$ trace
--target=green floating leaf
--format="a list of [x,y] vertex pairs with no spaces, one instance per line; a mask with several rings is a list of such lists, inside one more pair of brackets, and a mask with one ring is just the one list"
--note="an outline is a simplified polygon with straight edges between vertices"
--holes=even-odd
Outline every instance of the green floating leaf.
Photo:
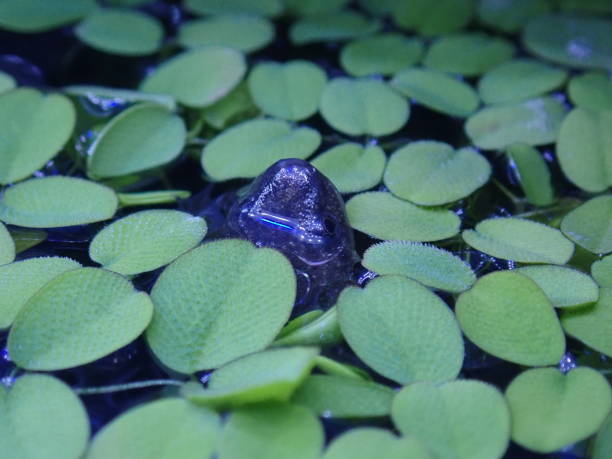
[[10,458],[31,459],[77,459],[82,458],[86,448],[90,432],[87,414],[82,403],[69,387],[60,380],[50,376],[39,374],[26,374],[16,380],[13,386],[7,389],[0,385],[0,418],[4,427],[0,430],[0,448],[3,454],[8,453]]
[[510,414],[503,396],[494,386],[476,380],[458,380],[439,385],[428,383],[416,383],[403,388],[393,400],[391,416],[396,427],[404,435],[414,437],[422,442],[436,457],[452,459],[485,459],[502,457],[509,443],[510,429]]
[[322,458],[325,459],[369,459],[377,457],[388,459],[432,459],[431,455],[419,441],[412,437],[404,438],[399,438],[389,431],[372,427],[357,427],[337,437],[331,442]]
[[264,16],[275,16],[282,12],[283,4],[281,0],[259,0],[255,2],[251,0],[186,0],[185,5],[187,9],[191,10],[194,14],[205,15],[240,14],[252,14]]
[[612,76],[603,72],[587,72],[580,75],[576,75],[570,80],[568,88],[569,96],[574,105],[583,108],[594,110],[601,110],[612,109]]
[[331,344],[336,344],[342,342],[342,336],[338,322],[336,308],[333,306],[322,315],[319,310],[319,315],[305,323],[295,323],[298,319],[310,313],[305,314],[299,318],[295,319],[285,326],[273,344],[273,346],[310,345],[321,346]]
[[471,289],[461,294],[457,300],[455,311],[462,329],[466,336],[479,347],[496,357],[523,365],[535,366],[557,364],[565,351],[565,338],[552,304],[538,285],[526,276],[511,271],[498,271],[481,277]]
[[32,229],[13,227],[10,232],[12,238],[15,244],[15,249],[16,253],[20,253],[46,240],[47,236],[46,232],[39,230],[34,230]]
[[202,151],[201,162],[204,169],[212,180],[219,181],[237,178],[249,178],[256,177],[271,165],[281,159],[288,158],[297,158],[304,159],[311,155],[318,147],[321,141],[321,136],[316,130],[306,127],[295,127],[283,120],[263,119],[252,119],[244,122],[224,131],[207,144]]
[[7,184],[27,177],[43,166],[62,149],[73,131],[75,123],[75,111],[70,100],[59,94],[51,94],[45,95],[35,89],[27,88],[20,88],[5,93],[0,96],[0,137],[2,141],[0,145],[0,184]]
[[460,220],[452,211],[421,208],[409,202],[401,200],[386,192],[365,192],[352,197],[346,204],[347,214],[352,227],[357,230],[382,240],[406,240],[420,242],[434,241],[449,238],[459,233]]
[[409,106],[404,98],[384,82],[371,79],[352,79],[341,77],[329,81],[322,93],[319,110],[326,122],[334,128],[343,133],[355,136],[365,134],[375,136],[379,136],[391,134],[402,128],[407,121],[410,113]]
[[559,0],[559,6],[562,10],[573,11],[581,11],[593,13],[612,13],[612,5],[606,0]]
[[595,262],[591,265],[591,274],[595,281],[602,287],[612,287],[612,255],[608,255],[600,260]]
[[174,458],[187,459],[210,458],[214,453],[220,429],[220,423],[218,415],[208,409],[196,406],[182,399],[170,397],[140,405],[124,413],[105,426],[93,439],[85,459],[123,459]]
[[96,8],[96,4],[95,0],[5,0],[0,3],[0,27],[16,32],[27,33],[33,33],[42,32],[67,24],[74,22],[83,17]]
[[186,22],[179,28],[178,41],[184,47],[194,47],[212,45],[231,47],[247,53],[255,51],[264,47],[270,43],[274,37],[274,26],[269,20],[257,16],[245,14],[238,14],[234,15],[223,15],[211,16],[204,19]]
[[597,431],[612,407],[612,395],[608,381],[596,371],[587,367],[581,367],[564,374],[553,368],[543,368],[533,369],[523,372],[512,381],[506,391],[506,396],[511,413],[512,423],[512,440],[531,450],[542,453],[551,453],[588,437]]
[[356,143],[343,143],[324,152],[312,160],[312,164],[321,172],[328,177],[341,193],[353,193],[373,188],[381,182],[387,159],[383,150],[375,145],[362,146]]
[[561,86],[567,78],[567,71],[554,67],[533,59],[516,59],[501,64],[484,74],[478,83],[478,91],[483,101],[487,104],[499,104],[517,102],[545,94]]
[[553,0],[480,0],[478,3],[478,17],[480,21],[486,25],[502,32],[509,33],[515,32],[522,28],[528,19],[532,17],[552,10],[553,4]]
[[531,146],[523,143],[515,143],[506,148],[506,153],[515,167],[516,175],[529,203],[539,206],[545,206],[551,204],[554,200],[554,193],[551,182],[551,176],[547,165],[538,150]]
[[465,130],[470,139],[477,147],[487,150],[503,149],[517,142],[536,146],[548,144],[554,142],[557,138],[561,124],[566,114],[566,109],[560,101],[551,97],[542,97],[514,104],[486,107],[469,117],[465,125]]
[[561,317],[561,322],[564,329],[567,334],[579,340],[588,346],[611,357],[612,357],[612,289],[608,287],[601,288],[599,300],[593,305],[589,305],[579,308],[565,309]]
[[248,86],[254,102],[263,112],[269,115],[289,120],[296,121],[308,118],[317,112],[320,97],[327,80],[325,72],[317,65],[307,61],[297,60],[284,63],[268,62],[257,64],[251,72],[248,78]]
[[164,33],[162,26],[157,20],[146,14],[133,10],[106,8],[100,8],[92,11],[75,29],[76,36],[82,41],[93,48],[106,53],[128,56],[137,56],[151,54],[158,50],[161,44]]
[[479,75],[500,64],[512,58],[516,51],[514,45],[504,38],[491,36],[478,32],[471,32],[452,35],[438,39],[429,48],[424,60],[424,66],[444,72],[457,73],[467,76],[474,76]]
[[560,165],[567,178],[577,186],[589,192],[598,192],[606,190],[612,183],[612,133],[610,129],[612,122],[612,110],[601,110],[597,111],[581,108],[575,108],[567,116],[561,126],[556,150]]
[[310,16],[300,19],[292,24],[289,33],[292,42],[296,45],[301,45],[318,42],[348,40],[369,35],[380,29],[381,25],[379,21],[372,20],[354,11],[346,10],[329,14],[325,14]]
[[19,311],[36,292],[47,283],[59,275],[67,271],[80,268],[80,264],[72,259],[59,257],[43,257],[28,259],[0,266],[0,291],[4,292],[0,298],[0,329],[9,328]]
[[175,97],[177,101],[187,106],[197,108],[211,105],[225,96],[242,80],[246,70],[246,65],[243,54],[232,48],[212,46],[207,46],[182,53],[166,61],[161,65],[141,83],[140,89],[146,92],[167,94]]
[[612,252],[612,195],[603,195],[591,199],[570,212],[564,217],[561,223],[561,229],[568,238],[592,253],[601,254]]
[[418,281],[426,286],[455,293],[464,291],[471,287],[476,280],[475,274],[465,262],[451,253],[433,246],[402,241],[387,241],[370,246],[364,253],[362,263],[366,268],[381,275],[402,275]]
[[170,96],[162,94],[152,94],[141,91],[121,88],[113,88],[91,85],[70,85],[62,88],[63,92],[72,96],[83,97],[87,100],[94,102],[92,103],[108,102],[112,104],[117,104],[147,102],[155,103],[164,106],[171,111],[176,110],[176,102],[174,98]]
[[188,383],[183,387],[182,395],[194,403],[219,408],[238,407],[253,403],[275,400],[283,402],[287,401],[313,368],[318,351],[316,348],[294,347],[292,348],[274,349],[248,355],[233,361],[220,368],[213,373],[205,390],[199,383]]
[[17,85],[17,83],[13,77],[13,76],[7,73],[0,71],[0,93],[1,93],[14,89]]
[[535,282],[544,292],[551,302],[554,307],[560,308],[573,307],[595,302],[599,296],[599,290],[597,285],[591,277],[579,271],[566,267],[551,265],[553,266],[530,266],[517,269],[515,271],[527,276]]
[[135,213],[114,222],[99,232],[92,240],[89,249],[90,258],[101,265],[106,269],[125,275],[131,275],[154,270],[169,263],[183,253],[191,249],[201,242],[207,231],[207,226],[205,220],[187,213],[174,210],[162,209],[154,209]]
[[308,377],[295,393],[292,399],[293,403],[305,406],[312,410],[316,415],[335,418],[358,418],[381,417],[386,416],[390,413],[391,401],[394,395],[394,391],[388,387],[374,382],[339,376],[315,374]]
[[415,68],[408,68],[397,73],[391,81],[391,85],[400,92],[433,110],[453,116],[466,117],[477,109],[479,102],[478,95],[471,86],[443,72],[429,69]]
[[583,17],[575,15],[551,14],[545,14],[534,17],[523,30],[522,39],[528,50],[540,57],[559,63],[573,67],[610,69],[610,64],[612,57],[612,42],[609,38],[612,34],[612,20],[594,17]]
[[256,116],[260,112],[253,102],[247,84],[243,81],[219,101],[207,107],[202,111],[204,120],[215,129],[220,130],[232,124]]
[[418,380],[443,381],[455,378],[461,369],[464,353],[463,343],[458,325],[450,310],[441,299],[419,283],[399,276],[383,276],[370,281],[364,289],[349,287],[342,292],[337,303],[340,326],[346,340],[355,353],[373,370],[388,378],[401,384],[407,384]]
[[596,437],[591,449],[592,459],[608,459],[612,454],[612,413],[608,415],[608,416],[601,427]]
[[288,260],[276,250],[265,248],[257,248],[248,241],[233,239],[224,239],[207,243],[181,256],[166,268],[154,285],[151,296],[155,306],[154,319],[147,331],[147,340],[153,351],[163,364],[179,372],[188,373],[200,370],[218,367],[238,357],[262,350],[270,344],[288,319],[295,299],[296,283],[294,271]]
[[384,176],[384,182],[391,192],[401,198],[409,200],[417,204],[430,206],[444,204],[456,201],[469,195],[488,181],[491,174],[491,167],[486,158],[473,149],[468,147],[455,151],[450,145],[435,141],[419,141],[410,143],[394,152],[388,162]]
[[423,52],[424,47],[422,41],[417,38],[408,38],[398,33],[388,33],[357,39],[344,46],[340,54],[340,62],[344,70],[352,76],[359,77],[376,74],[385,75],[391,75],[418,62]]
[[350,0],[281,0],[290,14],[297,16],[306,16],[319,15],[327,13],[333,13],[342,9]]
[[93,177],[100,178],[116,177],[153,168],[170,162],[180,154],[185,144],[186,136],[186,129],[182,118],[174,114],[166,108],[157,104],[146,103],[136,105],[125,110],[115,117],[102,129],[89,149],[87,158],[88,174]]
[[[14,260],[16,252],[15,244],[10,234],[4,225],[0,221],[0,265],[10,263]],[[2,328],[1,324],[0,328]]]
[[150,322],[153,311],[151,301],[146,293],[136,291],[130,282],[118,274],[95,268],[72,269],[57,276],[47,283],[31,297],[18,313],[9,334],[8,347],[11,357],[21,368],[49,371],[79,366],[96,360],[126,345],[138,337]]
[[[305,326],[311,323],[322,316],[324,314],[323,310],[319,309],[315,309],[304,313],[292,319],[282,328],[277,337],[277,339],[284,337]],[[333,309],[335,312],[335,307],[333,307],[325,313],[329,313]]]
[[97,183],[73,177],[53,176],[38,179],[31,179],[4,190],[0,197],[0,220],[10,224],[34,228],[46,228],[79,225],[110,219],[115,213],[119,202],[113,190]]
[[464,28],[470,21],[475,9],[475,0],[444,0],[436,2],[431,2],[427,0],[413,0],[411,1],[401,1],[395,2],[392,11],[393,20],[401,28],[413,31],[425,36],[429,36],[456,32]]
[[573,244],[564,237],[562,233],[558,230],[537,222],[509,217],[511,218],[494,218],[483,220],[477,224],[474,230],[464,230],[462,236],[465,242],[476,249],[495,257],[511,260],[523,263],[540,263],[563,264],[567,263],[573,254],[574,248]]
[[277,459],[281,458],[302,459],[316,459],[320,457],[324,441],[323,429],[317,418],[307,408],[286,404],[270,404],[244,408],[232,412],[225,425],[218,448],[218,459]]

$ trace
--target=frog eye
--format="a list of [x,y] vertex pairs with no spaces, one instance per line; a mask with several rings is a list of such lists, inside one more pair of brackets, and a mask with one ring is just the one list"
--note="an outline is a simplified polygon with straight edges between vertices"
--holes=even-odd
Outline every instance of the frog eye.
[[323,227],[326,233],[331,235],[335,234],[337,224],[336,223],[335,219],[334,219],[330,217],[325,217],[323,221]]

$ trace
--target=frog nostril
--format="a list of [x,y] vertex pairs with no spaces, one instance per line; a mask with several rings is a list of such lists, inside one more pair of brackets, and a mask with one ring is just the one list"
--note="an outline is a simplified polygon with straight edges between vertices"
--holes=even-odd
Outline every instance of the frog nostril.
[[326,233],[331,234],[335,234],[336,228],[336,221],[330,217],[326,217],[323,222],[323,226]]

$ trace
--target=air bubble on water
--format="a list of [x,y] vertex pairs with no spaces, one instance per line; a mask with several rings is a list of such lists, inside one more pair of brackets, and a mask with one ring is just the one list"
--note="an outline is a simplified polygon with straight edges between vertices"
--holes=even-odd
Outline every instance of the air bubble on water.
[[79,97],[81,104],[86,111],[90,114],[97,117],[108,117],[113,115],[124,108],[128,104],[124,99],[117,97],[103,97],[92,93],[88,93],[85,95]]
[[75,143],[75,149],[80,155],[85,157],[90,156],[94,153],[91,147],[97,137],[97,132],[91,129],[89,129],[79,135]]
[[579,60],[584,60],[588,59],[592,56],[593,52],[592,46],[586,38],[582,37],[578,37],[568,41],[566,48],[567,54],[573,58]]
[[0,378],[0,384],[6,387],[11,387],[14,383],[16,379],[14,377],[10,376],[5,376],[7,377]]
[[12,362],[12,360],[9,354],[8,349],[9,348],[4,348],[0,350],[0,360],[6,362]]
[[357,284],[361,287],[365,286],[369,281],[379,276],[378,275],[378,274],[372,271],[368,270],[360,274],[357,280]]
[[330,410],[326,410],[322,412],[321,415],[322,418],[326,418],[328,419],[333,417],[332,412]]
[[559,369],[563,374],[567,373],[572,370],[577,366],[574,356],[570,353],[566,352],[563,356],[559,363]]

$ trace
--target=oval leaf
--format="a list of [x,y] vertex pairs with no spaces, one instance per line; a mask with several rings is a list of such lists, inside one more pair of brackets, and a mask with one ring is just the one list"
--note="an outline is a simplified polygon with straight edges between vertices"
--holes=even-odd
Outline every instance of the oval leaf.
[[603,72],[588,72],[581,75],[577,75],[571,79],[568,88],[568,93],[571,100],[576,106],[593,110],[604,110],[612,108],[612,76]]
[[99,133],[94,142],[88,150],[89,155],[87,159],[88,173],[91,177],[102,178],[115,177],[145,170],[168,163],[178,156],[182,150],[186,139],[186,129],[182,119],[165,108],[156,104],[140,104],[125,110],[111,120]]
[[27,33],[41,32],[66,24],[73,22],[83,17],[97,6],[95,0],[5,0],[0,3],[0,27],[16,32]]
[[346,209],[349,220],[353,228],[380,239],[389,240],[432,241],[450,238],[459,232],[460,219],[452,212],[445,210],[438,210],[421,208],[410,203],[394,197],[391,193],[381,192],[369,192],[356,195],[346,203]]
[[418,281],[427,286],[456,293],[469,289],[476,280],[475,274],[465,262],[451,253],[433,246],[402,241],[389,241],[371,245],[364,253],[362,263],[366,268],[381,275],[389,275],[393,274],[402,275]]
[[612,252],[612,195],[605,195],[592,198],[567,214],[563,219],[561,223],[561,229],[566,236],[577,244],[583,247],[592,253],[603,254]]
[[292,266],[284,256],[273,249],[263,248],[257,249],[248,241],[233,239],[225,239],[207,243],[181,256],[166,268],[154,286],[151,295],[155,308],[155,316],[147,332],[147,339],[154,353],[165,365],[179,372],[187,373],[220,366],[238,357],[264,349],[271,343],[289,317],[295,299],[296,281]]
[[294,121],[305,119],[316,113],[320,96],[327,80],[326,74],[319,66],[307,61],[296,60],[284,63],[266,62],[255,65],[248,78],[248,84],[251,95],[255,104],[265,113],[276,117]]
[[496,357],[523,365],[552,365],[558,363],[565,350],[565,338],[553,307],[544,293],[533,280],[518,273],[507,271],[499,271],[481,277],[471,289],[461,294],[457,300],[455,311],[462,329],[466,336],[479,347]]
[[383,82],[369,79],[336,78],[328,83],[322,93],[320,104],[320,112],[326,122],[334,128],[343,133],[354,136],[366,134],[376,136],[388,135],[397,131],[407,122],[409,115],[409,105],[400,95]]
[[538,150],[529,145],[521,143],[516,143],[511,145],[506,149],[506,153],[512,161],[511,165],[515,166],[516,174],[528,201],[533,204],[539,206],[543,206],[551,204],[554,200],[554,194],[551,182],[551,175],[547,165]]
[[26,374],[16,380],[13,386],[7,390],[0,385],[0,418],[4,427],[0,430],[0,449],[14,458],[31,459],[81,459],[87,445],[89,434],[89,423],[84,406],[79,399],[65,383],[53,377],[40,374]]
[[46,228],[79,225],[105,220],[111,218],[117,210],[118,200],[113,190],[97,183],[73,177],[52,176],[43,178],[27,180],[5,190],[0,196],[0,220],[10,224],[34,228]]
[[303,18],[293,23],[290,29],[289,34],[292,42],[297,45],[301,45],[318,42],[346,40],[365,36],[375,32],[380,28],[380,22],[370,20],[366,17],[354,11],[346,10],[330,14],[320,14]]
[[495,257],[526,263],[541,263],[564,264],[571,258],[574,250],[573,244],[558,230],[536,222],[512,217],[508,218],[495,218],[483,220],[477,224],[474,230],[464,230],[462,236],[465,242],[476,249]]
[[513,380],[506,390],[506,396],[512,417],[512,440],[529,449],[542,453],[550,453],[577,442],[595,433],[606,417],[612,406],[612,395],[608,381],[596,371],[587,367],[573,369],[565,375],[553,368],[542,368],[529,370],[522,373]]
[[0,298],[0,329],[9,328],[19,311],[36,292],[48,282],[64,272],[82,267],[79,263],[68,258],[56,257],[43,257],[39,258],[33,258],[8,264],[0,267],[0,291],[4,292]]
[[321,142],[321,135],[313,129],[305,127],[294,127],[284,120],[260,119],[254,119],[242,123],[224,131],[204,147],[201,158],[202,165],[207,174],[214,180],[220,181],[235,178],[249,178],[256,177],[276,161],[286,158],[296,158],[305,159],[315,151]]
[[116,221],[102,230],[95,236],[90,245],[89,252],[91,259],[101,264],[104,268],[121,274],[130,275],[153,270],[169,263],[183,253],[199,244],[205,235],[207,228],[205,220],[186,213],[173,210],[157,209],[138,212]]
[[508,446],[510,433],[510,417],[508,408],[502,394],[493,386],[479,381],[460,380],[438,385],[427,383],[416,383],[403,388],[394,398],[391,413],[394,424],[402,434],[416,438],[429,448],[437,457],[459,459],[485,459],[501,457]]
[[332,440],[325,453],[322,459],[367,459],[378,457],[389,459],[431,459],[432,457],[422,444],[413,437],[403,438],[398,438],[389,431],[377,428],[369,427],[356,427]]
[[103,459],[111,457],[118,459],[145,459],[155,457],[179,457],[183,459],[210,458],[214,452],[220,429],[219,416],[205,408],[195,406],[185,400],[177,398],[164,398],[132,408],[109,423],[94,437],[86,459]]
[[491,174],[491,168],[487,159],[472,148],[463,148],[456,151],[445,143],[433,141],[419,141],[410,143],[394,152],[390,158],[384,176],[384,182],[391,192],[401,198],[409,200],[417,204],[431,206],[453,202],[469,195],[488,181]]
[[343,335],[352,349],[368,366],[382,375],[401,384],[406,384],[420,380],[443,381],[455,378],[460,371],[464,352],[462,338],[457,324],[451,312],[442,300],[417,282],[398,276],[383,276],[370,281],[364,289],[349,287],[342,292],[337,303],[340,324]]
[[[10,263],[14,260],[16,252],[15,242],[13,240],[9,232],[4,225],[0,221],[0,265]],[[1,324],[0,328],[2,328]]]
[[153,310],[151,302],[147,294],[135,290],[130,282],[117,274],[97,268],[81,268],[62,273],[43,286],[35,295],[31,297],[19,312],[9,334],[8,347],[11,357],[20,367],[32,370],[56,370],[82,365],[98,359],[126,345],[138,337],[150,322]]
[[7,184],[27,177],[43,166],[62,149],[72,133],[75,123],[75,110],[70,100],[60,94],[49,94],[45,95],[31,88],[21,88],[4,93],[0,97],[0,163],[0,184]]
[[146,92],[168,94],[184,105],[197,108],[211,105],[230,92],[241,80],[246,70],[246,66],[243,55],[239,52],[231,48],[212,46],[207,46],[180,54],[166,61],[160,66],[141,83],[140,89]]

